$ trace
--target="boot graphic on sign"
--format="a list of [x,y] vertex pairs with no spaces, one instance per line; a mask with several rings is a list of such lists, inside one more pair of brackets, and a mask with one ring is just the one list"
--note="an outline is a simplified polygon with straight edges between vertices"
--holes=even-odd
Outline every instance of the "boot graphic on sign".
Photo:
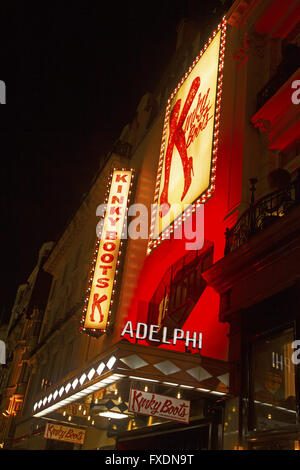
[[91,322],[95,322],[95,318],[94,316],[95,312],[95,308],[97,308],[100,316],[99,323],[102,323],[104,316],[101,309],[101,305],[100,304],[106,300],[107,300],[107,296],[106,295],[102,295],[99,299],[99,294],[97,293],[95,293],[93,297],[92,312],[90,316],[90,320]]
[[181,99],[177,100],[170,114],[169,131],[169,136],[167,148],[165,156],[164,187],[160,196],[160,214],[162,218],[170,211],[170,205],[168,198],[169,182],[174,145],[175,145],[181,159],[184,177],[184,189],[181,197],[181,201],[183,200],[191,184],[192,180],[191,174],[193,173],[193,156],[188,157],[187,152],[187,148],[185,134],[182,127],[198,90],[200,86],[200,77],[196,77],[193,81],[191,86],[180,116],[179,114],[181,103]]

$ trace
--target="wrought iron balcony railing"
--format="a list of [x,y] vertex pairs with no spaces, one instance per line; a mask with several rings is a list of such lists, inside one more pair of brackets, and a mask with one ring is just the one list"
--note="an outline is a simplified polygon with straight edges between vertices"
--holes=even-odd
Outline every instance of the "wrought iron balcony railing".
[[[275,191],[267,195],[255,202],[253,195],[254,191],[252,186],[252,200],[249,208],[243,213],[234,226],[230,229],[227,228],[225,233],[226,241],[224,254],[227,254],[245,243],[254,235],[263,230],[279,219],[284,216],[295,206],[300,204],[300,176],[298,172],[298,177],[285,188]],[[250,182],[255,184],[257,180],[253,180]]]
[[257,109],[260,109],[279,89],[293,74],[298,69],[300,65],[300,60],[299,49],[295,44],[291,44],[285,49],[282,62],[279,65],[276,72],[257,95]]

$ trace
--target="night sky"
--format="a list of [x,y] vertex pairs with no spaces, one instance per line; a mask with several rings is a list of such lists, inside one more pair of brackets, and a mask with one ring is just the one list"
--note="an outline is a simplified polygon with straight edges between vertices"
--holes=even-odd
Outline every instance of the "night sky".
[[232,2],[224,1],[178,0],[106,2],[42,2],[38,4],[20,1],[16,2],[2,2],[0,9],[0,79],[5,81],[7,89],[7,104],[0,107],[1,201],[1,234],[2,260],[0,319],[9,316],[18,285],[26,280],[36,264],[39,249],[44,242],[57,239],[78,206],[101,162],[119,136],[123,126],[132,120],[139,101],[145,92],[153,91],[175,49],[177,27],[181,18],[192,18],[207,27],[207,23],[216,24],[216,14],[220,16]]

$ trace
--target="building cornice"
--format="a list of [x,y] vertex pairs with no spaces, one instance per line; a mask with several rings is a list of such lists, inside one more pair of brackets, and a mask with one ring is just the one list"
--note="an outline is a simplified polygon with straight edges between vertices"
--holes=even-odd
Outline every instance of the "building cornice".
[[248,241],[225,256],[202,274],[209,286],[213,287],[221,296],[220,319],[224,319],[238,310],[247,308],[293,285],[297,280],[297,276],[295,266],[299,266],[300,259],[300,206],[291,209],[290,213],[255,235]]
[[152,381],[176,387],[180,386],[195,389],[202,393],[209,394],[216,394],[223,398],[229,397],[229,363],[224,361],[205,357],[199,354],[190,354],[120,341],[109,348],[98,356],[97,360],[82,370],[78,370],[74,375],[68,375],[45,391],[37,395],[32,414],[37,418],[46,415],[68,403],[75,401],[80,398],[103,388],[124,378],[142,382],[147,381]]
[[259,2],[259,0],[236,0],[227,12],[225,16],[228,22],[231,26],[239,28],[243,26]]

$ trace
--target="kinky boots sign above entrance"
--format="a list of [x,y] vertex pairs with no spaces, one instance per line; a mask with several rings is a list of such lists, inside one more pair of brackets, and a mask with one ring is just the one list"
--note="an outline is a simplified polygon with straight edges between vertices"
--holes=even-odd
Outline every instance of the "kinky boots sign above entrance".
[[159,417],[184,423],[189,423],[190,409],[190,401],[179,399],[173,397],[155,394],[156,393],[147,392],[131,388],[130,392],[128,410],[135,413],[152,416]]

